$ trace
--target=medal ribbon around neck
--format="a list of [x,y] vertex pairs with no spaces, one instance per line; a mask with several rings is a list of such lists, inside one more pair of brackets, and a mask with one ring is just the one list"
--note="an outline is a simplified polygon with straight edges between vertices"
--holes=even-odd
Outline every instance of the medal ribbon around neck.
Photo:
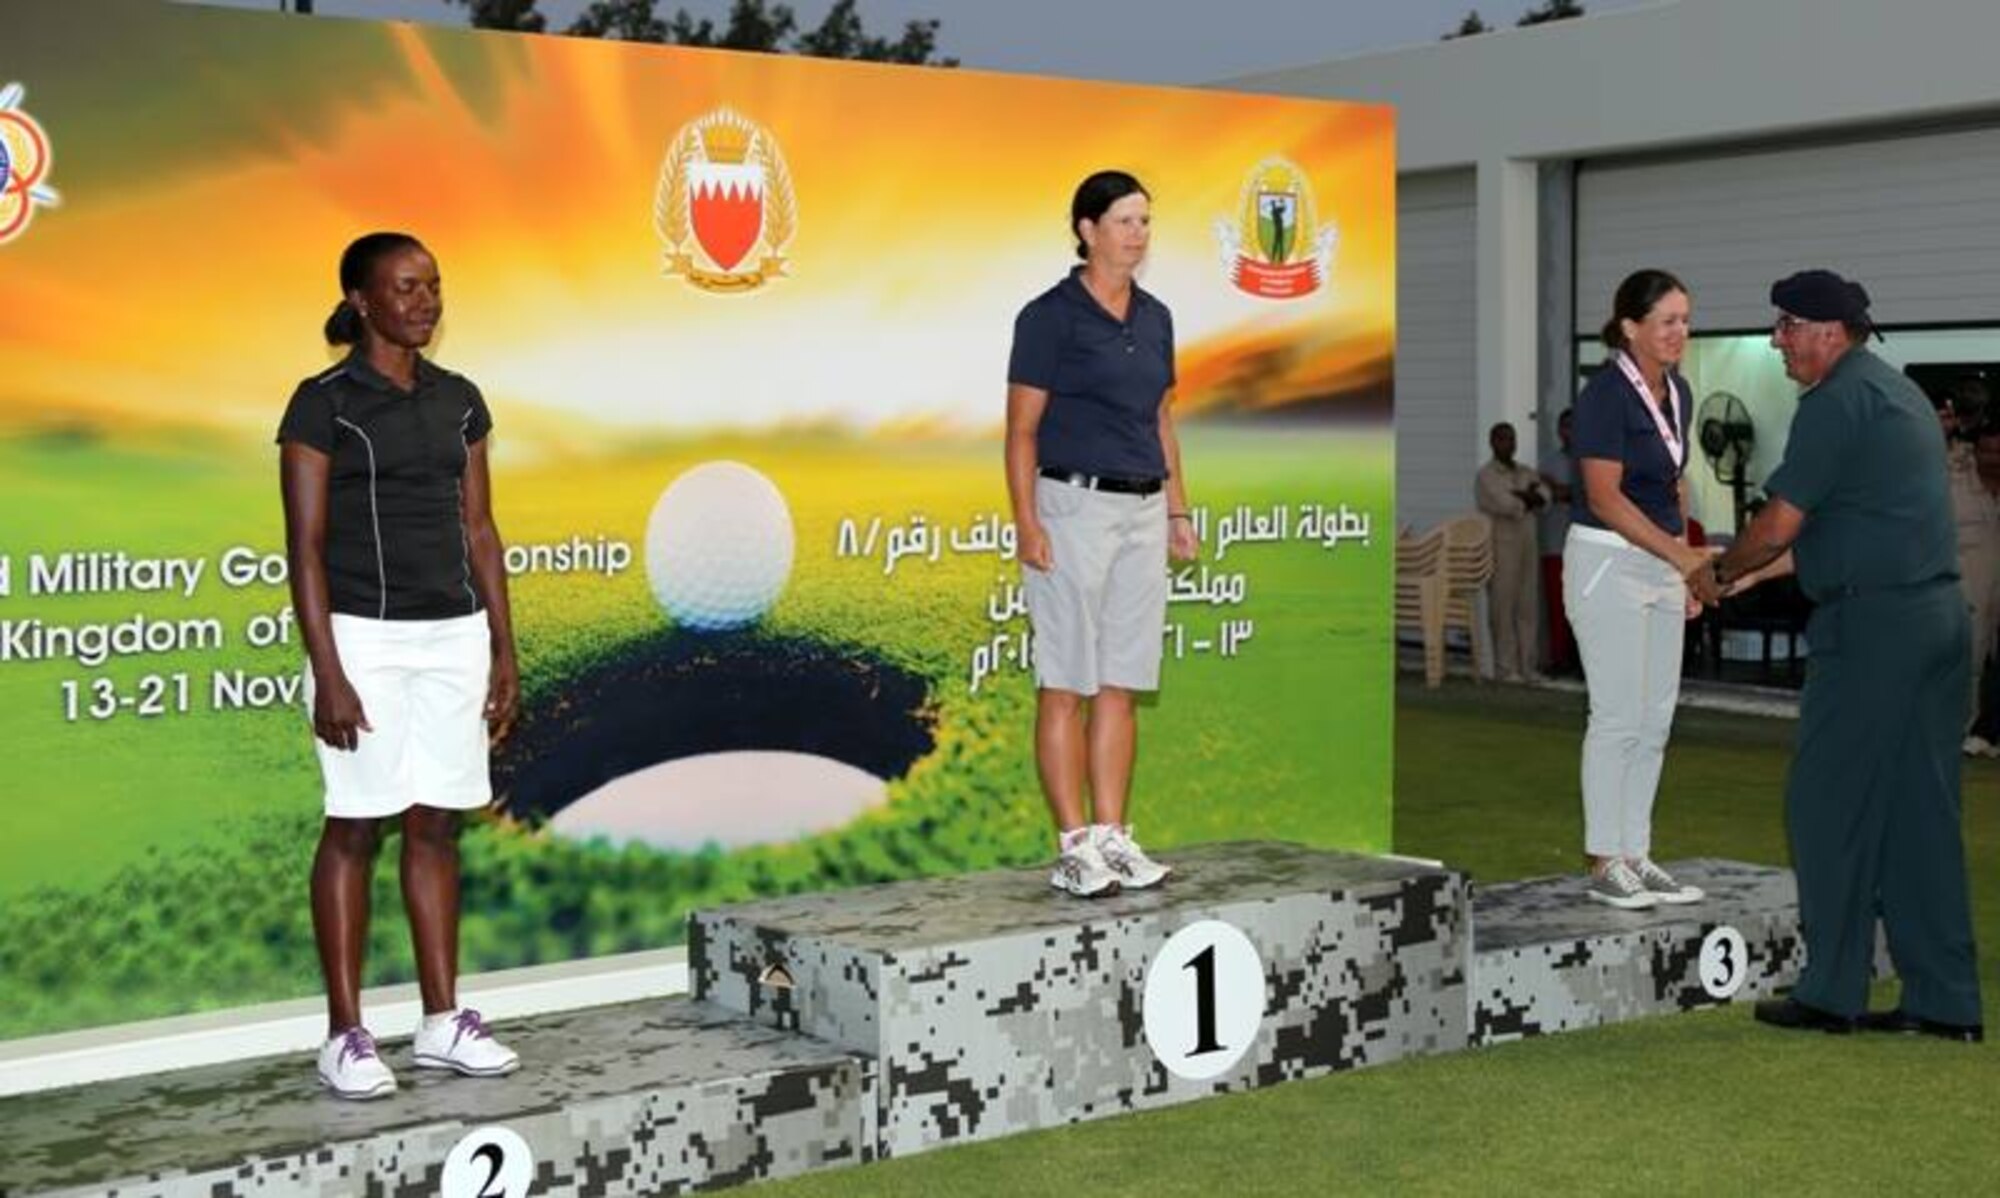
[[[1616,361],[1623,374],[1646,401],[1645,406],[1676,468],[1680,469],[1684,465],[1687,449],[1683,436],[1676,433],[1675,426],[1664,417],[1649,385],[1628,353],[1622,350],[1616,353]],[[1675,414],[1679,415],[1680,396],[1676,393],[1671,371],[1667,371],[1663,373],[1666,382],[1667,401],[1675,406]]]

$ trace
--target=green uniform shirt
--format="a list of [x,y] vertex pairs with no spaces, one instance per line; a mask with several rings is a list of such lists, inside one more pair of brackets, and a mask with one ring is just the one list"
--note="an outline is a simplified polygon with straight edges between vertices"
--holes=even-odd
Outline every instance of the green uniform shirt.
[[1958,576],[1955,533],[1941,425],[1919,387],[1867,350],[1857,347],[1846,353],[1820,383],[1803,393],[1791,426],[1783,461],[1765,489],[1807,513],[1794,549],[1799,583],[1808,597],[1819,603],[1848,594],[1898,588]]

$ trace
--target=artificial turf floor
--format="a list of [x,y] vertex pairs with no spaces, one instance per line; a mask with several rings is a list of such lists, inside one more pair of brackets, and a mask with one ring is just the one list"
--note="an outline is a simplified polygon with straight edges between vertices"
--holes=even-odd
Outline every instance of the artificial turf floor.
[[[773,1198],[863,1195],[1062,1194],[1147,1196],[1366,1193],[1449,1193],[1968,1194],[2000,1191],[2000,1041],[1972,1047],[1926,1039],[1784,1033],[1762,1027],[1739,1005],[1434,1057],[758,1187]],[[1441,858],[1488,882],[1579,870],[1580,813],[1574,791],[1584,701],[1576,694],[1455,683],[1433,692],[1405,680],[1397,694],[1396,837],[1398,852]],[[1789,721],[1683,709],[1679,715],[1656,814],[1656,857],[1716,856],[1786,865],[1780,801],[1794,725]],[[2000,1028],[2000,763],[1967,763],[1964,786],[1965,826],[1988,1026]],[[1893,1003],[1894,983],[1878,986],[1877,1005]]]

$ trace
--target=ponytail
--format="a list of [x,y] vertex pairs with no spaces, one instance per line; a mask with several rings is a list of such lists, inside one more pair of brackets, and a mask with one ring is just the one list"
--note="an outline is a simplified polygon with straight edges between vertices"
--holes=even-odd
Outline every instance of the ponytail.
[[1658,269],[1641,269],[1627,276],[1618,287],[1614,296],[1612,314],[1599,333],[1606,347],[1615,351],[1629,348],[1622,326],[1623,321],[1641,322],[1649,315],[1656,304],[1667,295],[1676,292],[1688,295],[1688,288],[1674,274]]
[[349,300],[342,298],[336,305],[324,324],[324,338],[330,346],[351,346],[359,343],[363,333],[363,323],[360,313]]

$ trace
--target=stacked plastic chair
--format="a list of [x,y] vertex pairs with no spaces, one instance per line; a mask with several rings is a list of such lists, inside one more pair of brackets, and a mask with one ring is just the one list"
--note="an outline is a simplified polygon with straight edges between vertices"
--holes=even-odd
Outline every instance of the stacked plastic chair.
[[1443,523],[1444,626],[1447,632],[1455,628],[1463,629],[1473,656],[1475,681],[1493,677],[1492,644],[1480,612],[1479,598],[1488,587],[1494,568],[1491,521],[1484,514],[1466,513]]
[[1422,640],[1426,686],[1434,688],[1440,685],[1444,674],[1444,576],[1441,568],[1444,555],[1444,529],[1439,527],[1414,536],[1406,529],[1399,533],[1396,552],[1395,593],[1395,622],[1397,629],[1411,628],[1419,631]]

